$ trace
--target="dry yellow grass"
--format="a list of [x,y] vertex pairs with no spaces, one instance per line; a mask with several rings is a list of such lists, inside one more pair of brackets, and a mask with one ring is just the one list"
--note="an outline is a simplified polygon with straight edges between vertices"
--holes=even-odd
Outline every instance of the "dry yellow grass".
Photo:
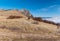
[[[28,30],[30,29],[31,30],[37,31],[35,30],[39,30],[37,32],[40,30],[42,30],[42,31],[46,29],[46,33],[48,29],[49,30],[52,32],[57,31],[57,27],[54,25],[49,24],[41,22],[38,23],[40,24],[32,24],[33,21],[30,21],[26,19],[22,18],[20,19],[10,19],[0,20],[0,25],[2,25],[8,27],[15,27],[19,28],[26,30],[30,31]],[[52,26],[49,26],[50,25]],[[53,27],[53,28],[52,29],[52,27]],[[26,29],[24,29],[24,28],[25,28]],[[22,31],[23,31],[23,30],[22,29]],[[33,32],[34,31],[32,31],[32,32]]]
[[[27,17],[22,14],[18,14],[16,10],[12,10],[14,11],[6,11],[2,12],[4,13],[0,12],[0,41],[45,41],[43,40],[48,41],[46,40],[51,41],[54,40],[59,37],[58,36],[56,33],[57,33],[57,26],[55,25],[49,24],[42,22],[38,22],[38,24],[33,24],[34,21],[35,23],[35,21],[31,19],[29,20],[28,21]],[[9,16],[11,15],[16,15],[23,16],[23,18],[15,19],[5,19]],[[52,40],[50,40],[50,39],[51,39]]]

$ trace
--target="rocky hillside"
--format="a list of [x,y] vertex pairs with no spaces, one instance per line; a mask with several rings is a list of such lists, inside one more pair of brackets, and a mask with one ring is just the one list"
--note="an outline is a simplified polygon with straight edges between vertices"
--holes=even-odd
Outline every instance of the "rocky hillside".
[[[30,13],[28,13],[26,14],[23,10],[23,12],[19,10],[2,10],[4,11],[0,11],[0,41],[55,41],[59,40],[60,35],[58,34],[58,30],[56,25],[50,24],[47,23],[42,21],[42,19],[33,17]],[[27,10],[26,12],[28,12]]]

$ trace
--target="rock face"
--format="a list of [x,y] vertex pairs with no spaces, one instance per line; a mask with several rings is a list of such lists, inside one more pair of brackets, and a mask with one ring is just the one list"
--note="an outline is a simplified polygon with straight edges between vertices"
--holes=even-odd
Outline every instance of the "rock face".
[[29,17],[33,17],[30,13],[29,11],[24,9],[23,11],[22,9],[22,13],[26,16]]

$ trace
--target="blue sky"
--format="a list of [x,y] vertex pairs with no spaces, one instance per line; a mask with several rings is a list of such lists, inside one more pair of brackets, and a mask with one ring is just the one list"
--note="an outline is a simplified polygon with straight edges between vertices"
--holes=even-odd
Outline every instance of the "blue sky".
[[42,17],[54,17],[58,16],[59,18],[60,14],[60,0],[0,0],[0,9],[12,9],[16,8],[17,9],[26,9],[30,11],[32,15]]

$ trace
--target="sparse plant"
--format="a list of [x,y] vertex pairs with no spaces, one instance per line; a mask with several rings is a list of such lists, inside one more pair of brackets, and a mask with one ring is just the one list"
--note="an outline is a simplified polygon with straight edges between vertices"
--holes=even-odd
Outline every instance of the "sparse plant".
[[38,21],[34,21],[34,22],[31,23],[33,24],[39,24]]
[[6,28],[13,31],[17,30],[21,30],[17,27],[8,27],[10,28]]

